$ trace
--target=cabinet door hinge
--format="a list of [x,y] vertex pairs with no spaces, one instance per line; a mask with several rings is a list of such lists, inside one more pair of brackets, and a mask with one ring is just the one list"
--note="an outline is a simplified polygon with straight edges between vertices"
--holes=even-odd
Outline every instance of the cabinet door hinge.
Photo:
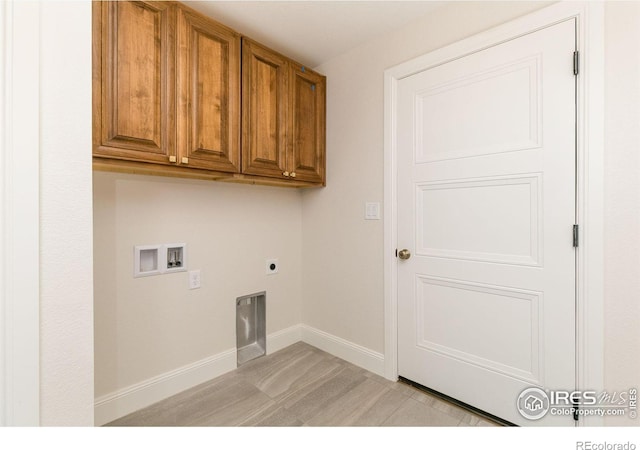
[[579,53],[578,51],[574,51],[573,56],[573,71],[576,76],[579,74]]
[[574,224],[573,227],[573,247],[578,247],[579,245],[579,226],[576,224]]

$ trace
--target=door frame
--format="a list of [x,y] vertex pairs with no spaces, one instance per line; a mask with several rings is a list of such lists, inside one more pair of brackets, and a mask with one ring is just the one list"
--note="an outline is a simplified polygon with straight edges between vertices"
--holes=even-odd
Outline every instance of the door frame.
[[[385,377],[391,380],[398,379],[397,322],[397,274],[398,264],[395,252],[397,245],[397,150],[396,146],[397,88],[399,80],[413,74],[572,18],[577,20],[577,48],[580,53],[577,83],[577,222],[580,226],[580,240],[576,255],[577,272],[576,277],[576,388],[600,391],[604,388],[603,372],[604,368],[603,263],[604,109],[604,4],[592,2],[563,2],[551,6],[387,69],[384,75],[384,202],[387,213],[384,218],[384,283]],[[598,426],[603,424],[603,419],[597,417],[581,418],[578,425]]]

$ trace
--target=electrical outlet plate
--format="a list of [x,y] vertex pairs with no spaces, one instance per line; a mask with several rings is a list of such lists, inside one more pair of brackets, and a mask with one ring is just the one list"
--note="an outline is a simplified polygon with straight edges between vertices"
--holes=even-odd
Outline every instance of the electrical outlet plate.
[[199,289],[201,286],[201,272],[198,268],[198,270],[195,270],[189,271],[189,289]]
[[277,274],[279,270],[279,264],[278,259],[267,259],[266,262],[266,274],[269,275]]

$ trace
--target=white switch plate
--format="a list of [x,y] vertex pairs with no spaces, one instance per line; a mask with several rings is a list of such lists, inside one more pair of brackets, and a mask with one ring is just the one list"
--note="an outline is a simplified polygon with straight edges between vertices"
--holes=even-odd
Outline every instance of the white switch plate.
[[278,259],[270,259],[266,260],[266,274],[268,275],[277,274],[279,270],[279,266]]
[[189,271],[189,289],[199,289],[201,286],[201,271],[199,270],[191,270],[193,271]]
[[380,203],[378,202],[366,202],[365,205],[365,220],[379,220],[380,218]]

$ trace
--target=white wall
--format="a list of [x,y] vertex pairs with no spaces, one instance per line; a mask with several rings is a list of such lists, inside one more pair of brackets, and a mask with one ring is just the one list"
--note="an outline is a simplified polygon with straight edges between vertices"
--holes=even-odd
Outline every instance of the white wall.
[[364,220],[364,203],[368,201],[383,202],[383,74],[385,69],[492,27],[547,5],[541,2],[452,2],[403,28],[374,40],[322,65],[316,69],[327,76],[327,187],[320,191],[311,191],[303,193],[303,283],[304,289],[303,318],[306,324],[378,352],[384,353],[383,281],[383,222]]
[[4,114],[1,121],[3,150],[2,179],[2,267],[3,277],[1,301],[5,320],[1,327],[6,346],[4,371],[3,423],[10,425],[93,425],[93,373],[91,171],[91,109],[91,72],[89,64],[81,64],[91,59],[90,4],[74,2],[16,2],[2,4],[8,23],[0,27],[9,44],[4,50],[2,65],[5,82],[1,105]]
[[40,91],[40,405],[40,424],[46,426],[81,425],[93,425],[93,326],[92,259],[91,136],[91,2],[64,2],[41,2]]
[[[40,289],[39,284],[39,222],[40,208],[39,177],[40,123],[38,119],[40,74],[40,36],[39,5],[35,3],[1,2],[0,7],[0,45],[1,49],[0,102],[0,224],[1,231],[0,250],[0,386],[0,424],[15,426],[31,426],[40,424],[39,363],[40,357],[39,326]],[[33,282],[20,282],[23,280],[36,280]]]
[[[235,299],[240,296],[267,290],[267,335],[301,323],[301,193],[296,189],[230,184],[218,182],[94,172],[95,338],[96,398],[113,393],[176,369],[235,348]],[[135,245],[172,243],[185,242],[188,247],[188,269],[201,269],[202,288],[189,291],[186,272],[133,279],[133,249]],[[279,274],[265,275],[266,258],[279,258]]]
[[[633,387],[640,389],[640,302],[638,298],[640,291],[640,2],[607,2],[605,10],[605,40],[606,63],[605,84],[605,210],[604,226],[605,238],[605,375],[605,387],[612,391],[623,391]],[[606,423],[610,425],[638,425],[638,421],[622,418],[608,418]]]
[[[8,124],[5,112],[8,108],[6,91],[8,84],[5,73],[7,64],[8,44],[6,35],[9,27],[7,18],[6,7],[7,3],[3,1],[0,5],[0,23],[6,32],[0,33],[0,104],[4,105],[0,110],[0,156],[0,171],[5,179],[6,168],[5,157],[7,144],[6,131]],[[5,374],[6,370],[5,334],[3,331],[0,335],[0,402],[3,406],[0,410],[0,426],[7,426],[7,413],[6,415],[7,399],[5,392],[7,378]],[[6,248],[5,240],[6,226],[6,190],[5,183],[0,183],[0,254],[5,254]],[[4,330],[8,324],[5,311],[6,297],[4,288],[0,293],[0,327]],[[5,286],[7,281],[5,257],[0,257],[0,285]]]

